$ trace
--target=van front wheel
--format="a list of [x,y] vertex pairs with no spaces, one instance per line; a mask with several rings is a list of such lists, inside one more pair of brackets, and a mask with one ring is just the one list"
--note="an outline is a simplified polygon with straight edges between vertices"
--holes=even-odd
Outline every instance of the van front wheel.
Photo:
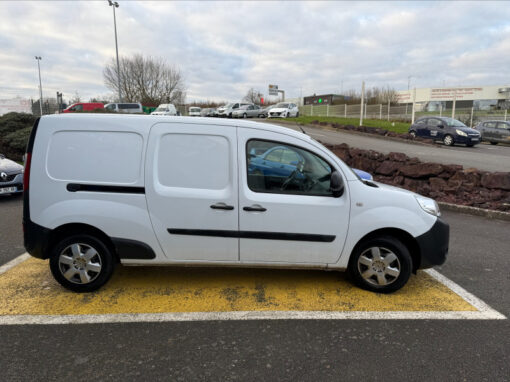
[[55,279],[64,287],[75,292],[90,292],[98,289],[107,282],[113,272],[115,261],[111,252],[104,243],[93,236],[82,234],[84,235],[74,235],[63,239],[54,246],[50,260],[50,269]]
[[403,287],[409,279],[412,268],[412,260],[407,247],[398,240],[390,236],[380,236],[366,241],[357,246],[350,259],[349,266],[349,273],[354,282],[361,288],[380,293],[391,293]]

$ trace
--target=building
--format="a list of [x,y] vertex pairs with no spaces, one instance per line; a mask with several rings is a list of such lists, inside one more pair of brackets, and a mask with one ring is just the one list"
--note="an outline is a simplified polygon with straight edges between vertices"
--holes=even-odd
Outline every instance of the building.
[[9,99],[0,99],[0,115],[2,115],[11,112],[32,113],[31,101],[27,99],[23,99],[19,97]]
[[335,104],[335,100],[336,101],[344,103],[345,97],[341,95],[331,94],[319,95],[315,95],[304,97],[304,105],[322,105]]
[[458,87],[430,88],[419,88],[397,92],[398,94],[398,103],[403,104],[411,104],[415,101],[423,110],[434,111],[438,110],[440,106],[444,109],[451,109],[454,101],[457,108],[468,108],[475,107],[475,109],[498,109],[510,109],[510,85],[498,85],[500,86]]

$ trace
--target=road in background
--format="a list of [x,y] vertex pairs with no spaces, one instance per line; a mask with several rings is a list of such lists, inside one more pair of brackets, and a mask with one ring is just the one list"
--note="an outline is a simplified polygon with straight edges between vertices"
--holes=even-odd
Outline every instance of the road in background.
[[[309,126],[304,126],[304,130],[315,139],[324,143],[335,144],[345,143],[353,147],[373,150],[387,154],[390,152],[400,152],[412,157],[417,157],[423,161],[447,164],[458,164],[462,165],[466,168],[474,167],[480,170],[491,171],[499,171],[506,172],[510,171],[510,147],[480,144],[473,147],[457,146],[447,147],[441,144],[435,145],[419,145],[393,140],[374,137],[368,134],[361,134],[349,133],[342,130],[332,130]],[[283,121],[280,125],[300,131],[299,127]],[[279,124],[278,120],[257,120],[264,122]]]
[[[0,326],[0,366],[3,381],[59,380],[71,378],[76,381],[133,379],[250,381],[271,380],[291,381],[300,380],[385,381],[391,379],[411,381],[437,380],[474,381],[507,381],[510,374],[510,320],[490,321],[443,320],[341,320],[335,321],[284,320],[280,321],[229,321],[101,324]],[[508,256],[510,223],[446,211],[444,218],[451,224],[450,253],[446,264],[436,269],[508,317],[510,313],[510,280],[508,276]],[[19,198],[0,202],[0,231],[2,235],[2,263],[22,252],[21,210],[22,202]]]

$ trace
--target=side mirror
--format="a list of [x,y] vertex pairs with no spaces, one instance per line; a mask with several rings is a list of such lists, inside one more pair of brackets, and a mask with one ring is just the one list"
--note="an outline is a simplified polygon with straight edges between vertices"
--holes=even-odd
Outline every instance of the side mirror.
[[338,171],[334,171],[331,173],[330,186],[330,190],[332,191],[333,197],[337,198],[343,195],[344,189],[344,185],[342,177]]

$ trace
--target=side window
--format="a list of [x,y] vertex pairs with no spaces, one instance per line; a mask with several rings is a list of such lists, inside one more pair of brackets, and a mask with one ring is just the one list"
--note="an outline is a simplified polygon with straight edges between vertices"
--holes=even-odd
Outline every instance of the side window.
[[233,109],[235,109],[239,108],[239,104],[237,102],[235,105],[234,103]]
[[484,126],[484,127],[489,128],[495,128],[496,126],[496,122],[486,122]]
[[500,129],[510,129],[510,124],[501,122],[500,121],[497,125],[497,128]]
[[116,104],[115,106],[115,104],[111,104],[107,106],[106,109],[112,111],[116,110],[115,109]]
[[441,125],[441,121],[437,119],[431,118],[429,118],[427,124],[430,127],[437,127],[440,123]]
[[332,196],[330,189],[331,167],[325,160],[307,150],[295,146],[277,142],[257,140],[250,140],[247,144],[246,150],[247,154],[247,169],[248,187],[255,192],[286,194],[295,194],[315,196]]
[[416,123],[416,124],[421,125],[425,125],[427,120],[425,119],[421,119],[423,120],[418,120]]
[[73,109],[75,111],[83,111],[83,105],[81,104],[76,105]]

